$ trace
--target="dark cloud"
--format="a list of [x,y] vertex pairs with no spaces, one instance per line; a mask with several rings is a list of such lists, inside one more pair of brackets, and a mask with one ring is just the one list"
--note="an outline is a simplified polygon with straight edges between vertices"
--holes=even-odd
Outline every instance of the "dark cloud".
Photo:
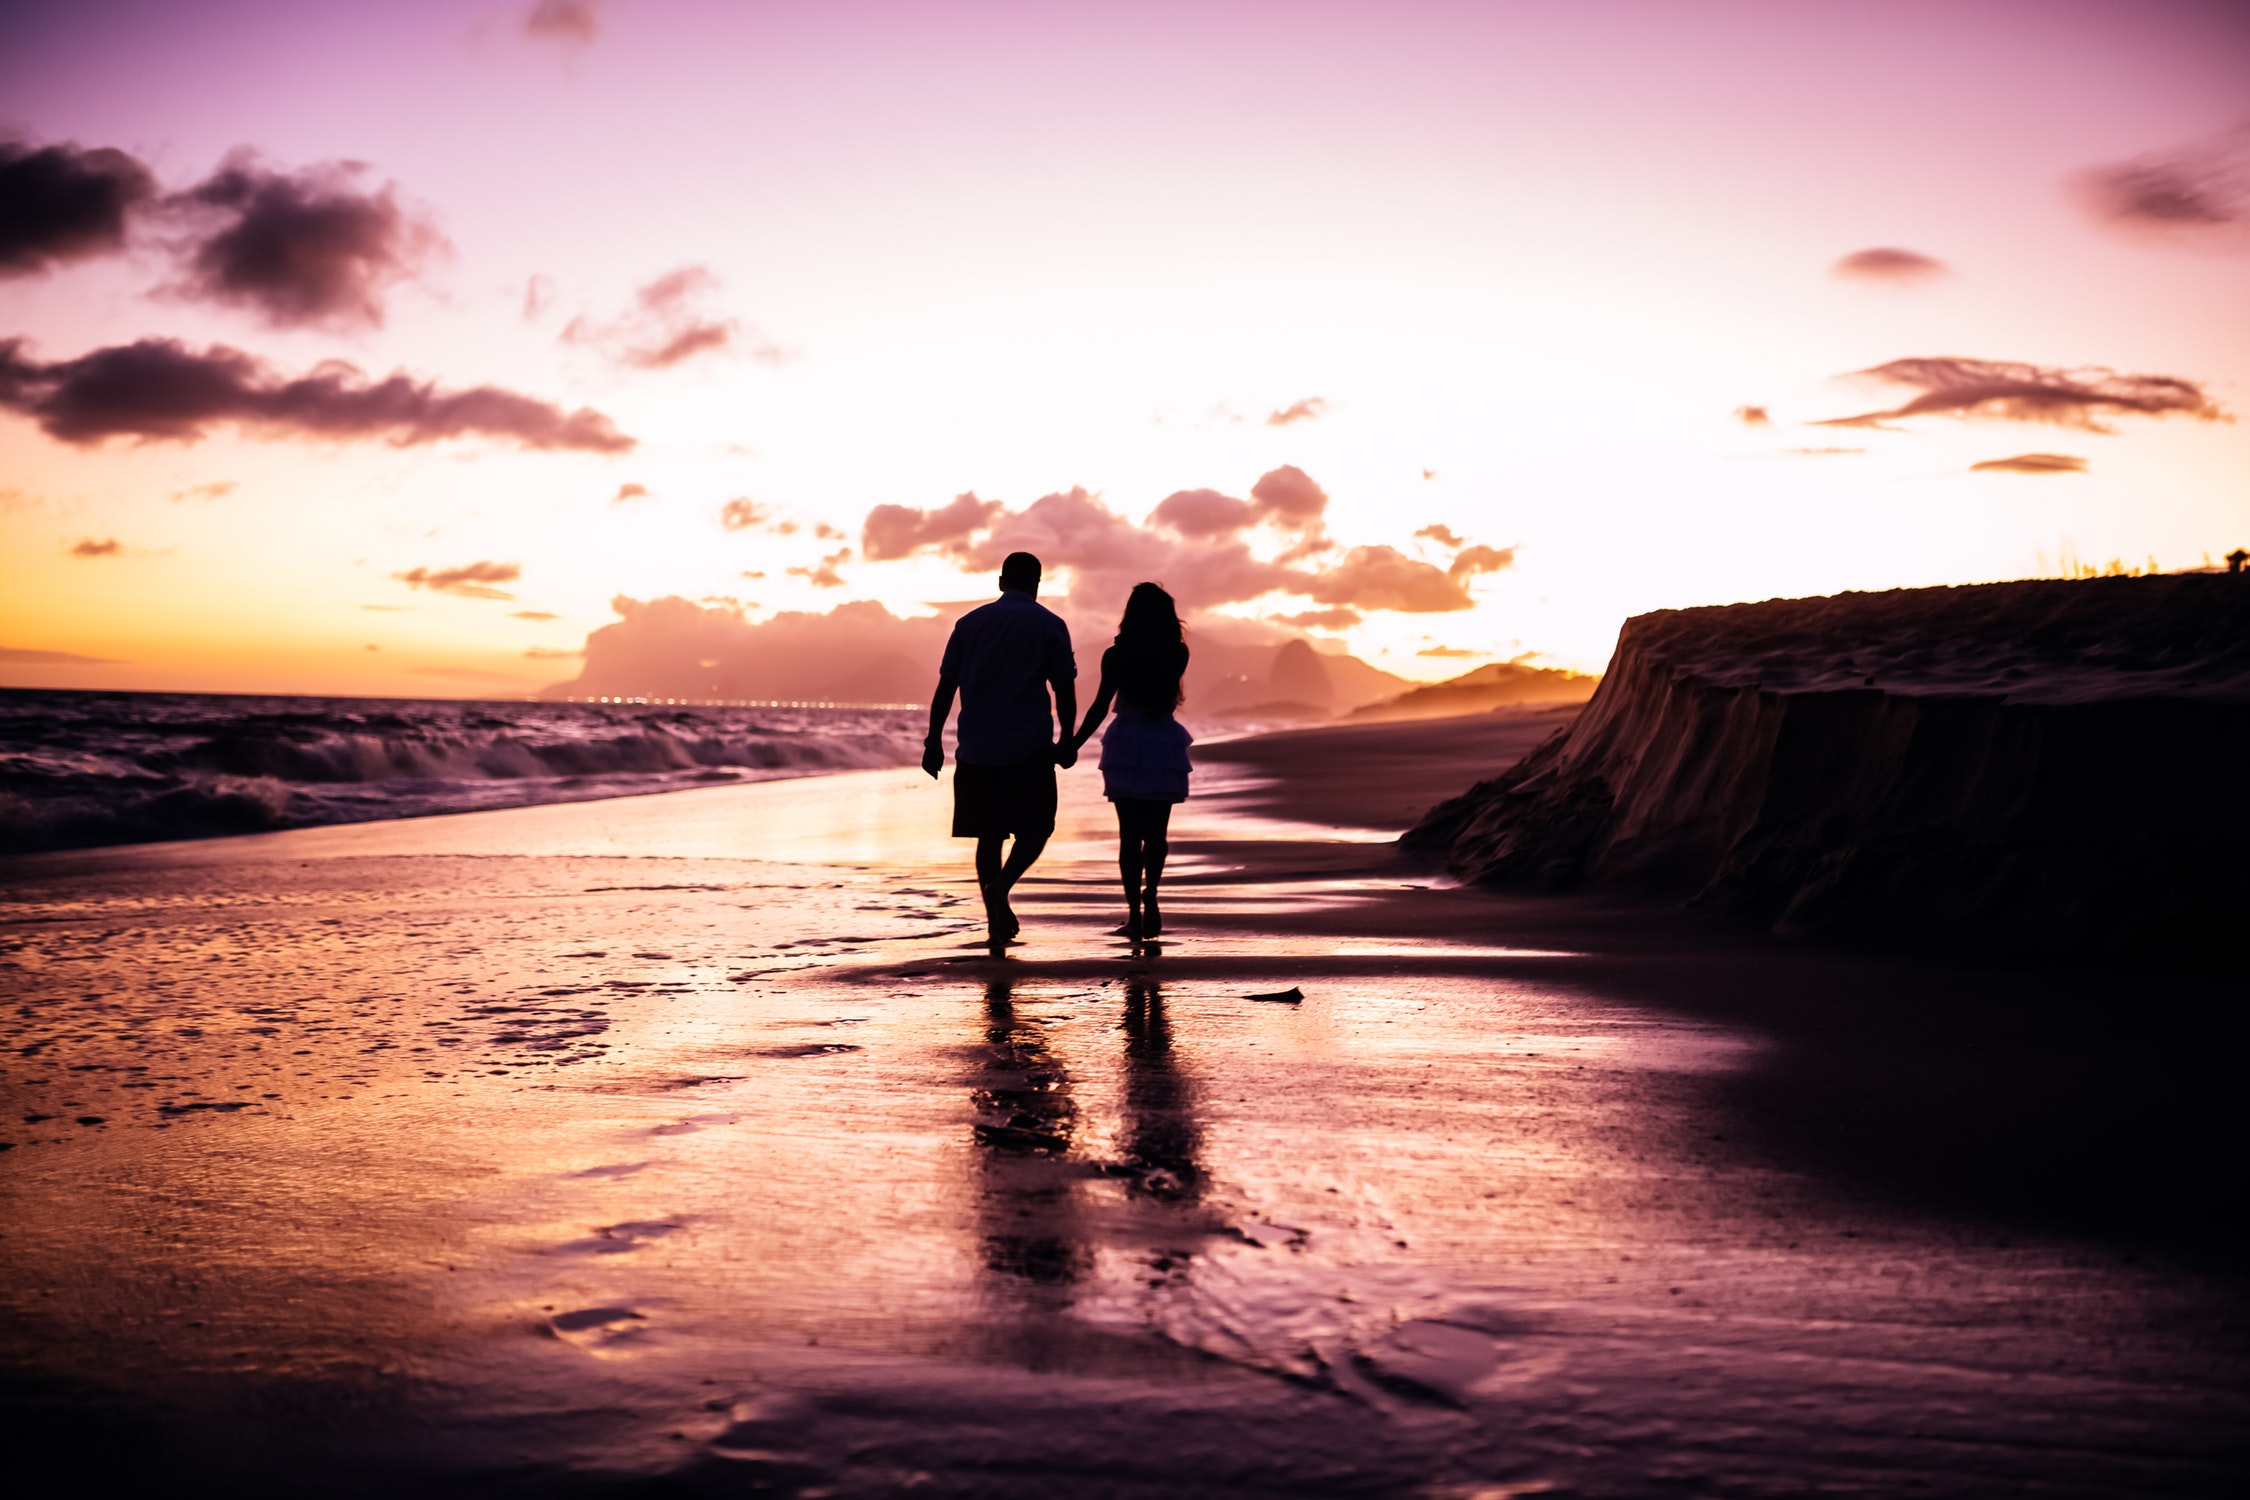
[[[1335,549],[1319,528],[1328,497],[1303,471],[1287,466],[1262,476],[1247,502],[1207,490],[1178,492],[1157,507],[1144,527],[1116,513],[1081,487],[1048,495],[1019,511],[966,494],[941,510],[926,512],[892,504],[870,512],[865,533],[865,553],[871,561],[934,551],[970,571],[996,570],[1007,553],[1020,550],[1040,556],[1051,580],[1067,569],[1072,607],[1104,611],[1118,607],[1137,581],[1158,580],[1191,612],[1280,594],[1300,595],[1345,613],[1367,609],[1427,612],[1470,608],[1467,578],[1513,565],[1513,552],[1481,546],[1463,549],[1449,572],[1385,546],[1351,548],[1333,562],[1307,567],[1307,559]],[[1259,558],[1245,539],[1254,521],[1268,521],[1299,540],[1275,558]],[[1314,615],[1321,621],[1341,621],[1341,614]]]
[[513,595],[493,585],[515,581],[521,574],[520,565],[481,560],[457,567],[437,569],[418,567],[392,576],[412,587],[466,597],[501,600],[513,599]]
[[1734,417],[1744,425],[1751,427],[1765,427],[1773,425],[1769,409],[1763,406],[1753,405],[1743,405],[1736,408],[1733,413]]
[[69,555],[82,558],[112,557],[122,555],[124,549],[121,543],[114,538],[98,540],[87,538],[79,541],[68,549]]
[[526,35],[541,40],[582,47],[591,44],[600,35],[597,0],[538,0],[524,19],[523,28]]
[[1970,466],[1970,472],[2000,472],[2041,475],[2052,474],[2083,473],[2087,470],[2088,460],[2077,456],[2045,453],[2027,453],[2004,458],[1977,462]]
[[1208,489],[1177,491],[1158,504],[1151,517],[1154,523],[1191,538],[1229,535],[1255,524],[1260,510],[1249,502]]
[[817,522],[813,531],[816,538],[824,540],[842,540],[846,534],[841,530],[826,522]]
[[868,561],[877,561],[903,558],[925,548],[946,548],[990,524],[1005,508],[1001,502],[980,500],[973,492],[965,492],[940,509],[925,511],[895,504],[881,504],[870,510],[863,524],[861,548]]
[[0,276],[37,274],[62,263],[116,251],[123,246],[128,216],[154,196],[155,184],[148,170],[128,154],[104,147],[85,151],[70,143],[31,149],[18,142],[0,141]]
[[772,511],[747,497],[737,497],[726,502],[721,509],[720,516],[722,527],[729,532],[747,529],[764,524],[771,520]]
[[813,586],[821,588],[843,587],[845,580],[836,570],[839,563],[849,560],[852,556],[852,549],[846,547],[821,558],[817,565],[792,567],[785,570],[788,575],[805,577]]
[[520,619],[543,622],[557,620],[559,616],[551,612],[535,610],[519,610],[511,613],[510,617]]
[[2072,181],[2078,197],[2093,214],[2114,227],[2189,243],[2239,248],[2250,246],[2250,122],[2225,133],[2181,148],[2083,172]]
[[[566,343],[594,348],[624,367],[642,370],[665,370],[702,355],[740,347],[744,330],[737,320],[714,315],[703,308],[704,300],[719,289],[719,279],[706,267],[689,265],[665,274],[638,289],[631,307],[619,317],[605,321],[581,315],[565,326],[560,337]],[[780,348],[752,335],[746,349],[755,358],[775,362],[784,357]]]
[[20,340],[0,340],[0,405],[32,417],[52,438],[87,446],[114,437],[195,442],[216,425],[232,424],[257,437],[384,441],[403,447],[473,436],[499,438],[532,449],[617,453],[636,446],[608,417],[587,407],[572,411],[491,385],[450,391],[397,374],[370,384],[352,366],[329,360],[297,379],[282,379],[249,355],[222,345],[196,353],[178,341],[154,338],[98,350],[73,360],[43,364],[27,357]]
[[250,308],[274,326],[376,327],[383,323],[383,295],[392,284],[414,277],[447,243],[425,219],[399,206],[393,184],[371,193],[358,186],[362,163],[325,163],[291,173],[266,165],[247,152],[235,152],[206,181],[168,200],[167,207],[192,226],[183,280],[171,290],[196,299]]
[[1324,415],[1329,404],[1324,398],[1312,397],[1297,401],[1286,407],[1273,411],[1265,420],[1266,425],[1278,427],[1290,425],[1302,421],[1315,420]]
[[650,492],[645,485],[637,482],[622,483],[610,502],[616,504],[649,497]]
[[1457,550],[1466,545],[1465,540],[1452,531],[1448,526],[1440,523],[1434,523],[1418,530],[1413,534],[1417,538],[1429,538],[1448,548]]
[[1813,424],[1834,427],[1877,427],[1902,418],[1935,414],[1978,419],[2042,422],[2096,432],[2109,431],[2102,418],[2118,414],[2156,416],[2183,414],[2205,421],[2232,420],[2195,382],[2168,376],[2124,375],[2102,368],[2064,370],[2019,363],[1948,357],[1899,359],[1857,374],[1922,392],[1901,406]]
[[1831,268],[1831,274],[1847,279],[1896,285],[1917,284],[1944,277],[1950,273],[1944,263],[1915,251],[1894,247],[1874,247],[1843,256]]

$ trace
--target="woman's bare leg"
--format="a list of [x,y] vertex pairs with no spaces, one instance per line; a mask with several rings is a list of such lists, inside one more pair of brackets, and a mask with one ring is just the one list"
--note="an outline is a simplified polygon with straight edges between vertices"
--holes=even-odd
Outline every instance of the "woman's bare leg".
[[1161,801],[1144,801],[1137,806],[1136,817],[1140,839],[1140,861],[1144,884],[1139,905],[1142,913],[1142,936],[1152,938],[1161,934],[1162,922],[1157,889],[1168,851],[1168,822],[1172,804]]
[[1119,869],[1128,908],[1128,919],[1123,932],[1129,939],[1138,940],[1142,935],[1142,904],[1140,890],[1143,862],[1137,812],[1138,804],[1132,800],[1120,798],[1114,802],[1119,829]]

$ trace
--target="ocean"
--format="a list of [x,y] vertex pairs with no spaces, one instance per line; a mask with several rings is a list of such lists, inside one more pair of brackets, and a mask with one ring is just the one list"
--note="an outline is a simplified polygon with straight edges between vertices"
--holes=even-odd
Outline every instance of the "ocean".
[[918,758],[926,713],[894,708],[706,706],[343,698],[0,689],[0,853],[184,839],[676,790],[699,786],[909,764]]

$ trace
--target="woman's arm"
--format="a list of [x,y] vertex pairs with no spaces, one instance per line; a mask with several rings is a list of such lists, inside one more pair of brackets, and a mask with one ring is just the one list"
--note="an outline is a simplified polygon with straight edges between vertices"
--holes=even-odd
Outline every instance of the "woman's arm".
[[1115,694],[1115,687],[1105,658],[1098,691],[1072,741],[1072,745],[1080,747],[1090,738],[1108,712]]

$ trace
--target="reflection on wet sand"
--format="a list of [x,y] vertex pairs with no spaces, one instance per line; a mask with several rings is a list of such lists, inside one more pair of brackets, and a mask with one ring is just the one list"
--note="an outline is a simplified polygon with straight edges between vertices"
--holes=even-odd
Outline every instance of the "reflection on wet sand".
[[1198,1160],[1202,1136],[1195,1117],[1192,1087],[1178,1069],[1173,1053],[1171,1029],[1161,982],[1143,973],[1128,977],[1125,987],[1126,1068],[1123,1098],[1125,1120],[1123,1168],[1128,1192],[1166,1203],[1191,1203],[1201,1196],[1205,1176]]
[[1050,1052],[1037,1022],[1017,1015],[1011,980],[996,980],[987,986],[984,996],[988,1053],[972,1095],[980,1177],[979,1207],[982,1262],[1003,1291],[1020,1291],[1029,1304],[1053,1313],[1069,1306],[1069,1287],[1089,1269],[1090,1252],[1073,1197],[1072,1141],[1077,1113],[1067,1072]]

